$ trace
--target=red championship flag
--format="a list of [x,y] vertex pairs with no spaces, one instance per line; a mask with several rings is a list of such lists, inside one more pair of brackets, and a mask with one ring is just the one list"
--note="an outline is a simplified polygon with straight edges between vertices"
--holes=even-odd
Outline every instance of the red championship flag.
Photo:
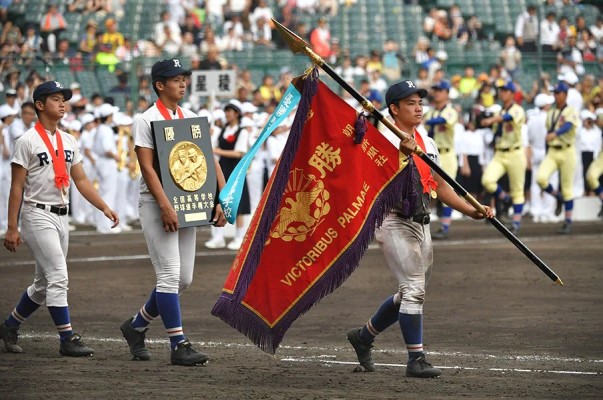
[[302,314],[342,284],[355,269],[374,235],[375,228],[394,204],[404,197],[411,178],[403,155],[370,124],[319,80],[316,69],[304,79],[302,96],[288,141],[275,172],[271,178],[251,222],[242,245],[234,261],[221,294],[211,313],[220,318],[248,337],[265,352],[274,353],[290,325]]

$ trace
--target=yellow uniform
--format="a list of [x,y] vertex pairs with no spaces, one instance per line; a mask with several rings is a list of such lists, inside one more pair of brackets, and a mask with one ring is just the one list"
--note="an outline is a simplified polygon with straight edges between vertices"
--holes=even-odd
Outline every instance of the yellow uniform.
[[[433,138],[440,154],[440,163],[443,170],[452,178],[456,179],[458,167],[458,161],[454,146],[454,127],[458,120],[458,112],[453,108],[451,104],[448,104],[441,109],[437,110],[431,110],[426,113],[424,118],[426,131],[428,132],[429,136]],[[444,118],[445,122],[435,125],[427,124],[428,121],[439,117]]]
[[590,165],[587,171],[586,175],[586,179],[589,187],[595,192],[599,187],[599,178],[603,173],[603,147],[597,157]]
[[556,138],[547,144],[548,148],[547,153],[538,170],[537,177],[537,183],[542,189],[546,189],[549,184],[549,177],[557,170],[559,170],[562,197],[564,201],[569,201],[573,199],[573,180],[577,159],[575,148],[575,139],[579,118],[577,111],[572,107],[566,105],[560,109],[555,106],[549,110],[547,114],[546,125],[548,133],[557,131],[567,122],[571,123],[572,127],[566,132],[556,137]]
[[506,173],[509,177],[510,195],[514,204],[523,204],[525,200],[524,192],[525,174],[527,162],[522,143],[521,130],[526,121],[524,109],[519,105],[514,103],[506,110],[501,110],[498,115],[503,116],[507,114],[511,116],[512,120],[503,121],[492,126],[493,131],[496,133],[495,140],[495,152],[494,157],[483,173],[482,184],[489,193],[494,193],[498,188],[497,182]]

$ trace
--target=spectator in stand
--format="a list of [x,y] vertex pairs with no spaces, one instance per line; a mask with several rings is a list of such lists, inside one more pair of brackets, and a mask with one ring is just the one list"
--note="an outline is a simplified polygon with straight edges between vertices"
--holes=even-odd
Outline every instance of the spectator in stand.
[[53,54],[56,50],[56,46],[57,38],[61,32],[68,28],[67,23],[63,15],[59,12],[56,3],[50,3],[46,13],[42,18],[40,25],[41,29],[41,35],[44,40],[44,44],[43,49]]
[[429,43],[429,39],[421,35],[417,40],[417,41],[412,51],[413,58],[416,64],[422,65],[424,63],[429,59],[428,49],[430,48]]
[[603,15],[599,15],[596,20],[596,23],[590,27],[590,31],[595,41],[598,42],[603,38]]
[[591,35],[590,31],[584,28],[578,35],[578,39],[576,45],[577,48],[581,51],[582,55],[583,61],[588,62],[592,62],[596,61],[597,44]]
[[252,93],[256,90],[257,86],[253,81],[252,78],[251,71],[247,69],[245,69],[240,72],[239,79],[237,79],[237,87],[244,87],[250,92],[248,93]]
[[76,54],[75,50],[71,47],[69,41],[66,39],[60,39],[57,44],[56,52],[52,56],[54,64],[63,64],[67,66],[71,67],[71,60]]
[[154,28],[154,33],[153,40],[159,47],[160,44],[165,42],[166,27],[169,28],[172,37],[179,37],[181,43],[181,31],[179,25],[173,21],[172,21],[170,12],[166,10],[160,13],[160,22],[157,23]]
[[436,21],[438,17],[438,9],[435,7],[431,7],[428,13],[425,17],[423,21],[423,31],[427,38],[432,38]]
[[249,17],[250,23],[252,25],[257,22],[260,18],[264,18],[266,21],[270,21],[270,19],[274,17],[272,10],[268,5],[266,0],[258,0],[257,5],[252,11]]
[[431,80],[428,77],[428,71],[425,67],[420,67],[418,70],[417,74],[417,78],[415,81],[416,86],[420,88],[427,89],[431,88],[432,84]]
[[[277,91],[281,94],[285,92],[287,89],[293,78],[293,76],[290,68],[285,66],[280,69],[279,76],[279,80],[276,84]],[[280,94],[279,96],[279,101],[280,99]]]
[[471,15],[466,24],[467,43],[477,42],[486,38],[488,36],[484,32],[482,25],[482,23],[476,15]]
[[219,60],[219,53],[218,48],[214,46],[209,48],[206,56],[201,62],[199,66],[199,70],[219,70],[223,69],[222,63]]
[[26,25],[26,31],[25,35],[23,39],[25,44],[27,44],[32,51],[37,52],[41,50],[42,46],[43,40],[37,31],[36,25],[30,23]]
[[371,50],[370,56],[367,62],[366,66],[366,70],[369,75],[372,71],[377,70],[381,71],[382,73],[383,66],[381,58],[381,53],[377,50]]
[[557,43],[560,31],[559,25],[556,20],[556,14],[554,11],[550,11],[546,14],[546,18],[541,22],[540,27],[540,41],[541,47],[543,52],[548,53],[552,53],[556,51]]
[[83,53],[85,59],[88,60],[92,59],[94,51],[96,46],[96,41],[98,24],[95,20],[91,19],[86,23],[85,31],[82,36],[80,40],[79,47],[79,51]]
[[117,22],[114,18],[108,18],[105,22],[106,31],[103,35],[102,42],[111,44],[111,47],[114,53],[119,46],[123,45],[124,41],[124,37],[122,33],[118,31],[118,27]]
[[19,116],[21,111],[21,103],[19,102],[16,89],[10,88],[5,92],[5,104],[13,113],[13,115]]
[[331,53],[331,33],[327,25],[327,21],[324,17],[320,17],[318,20],[317,26],[313,29],[310,35],[310,44],[314,52],[320,56],[324,58],[329,57]]
[[526,11],[518,15],[515,26],[515,39],[519,49],[523,52],[536,52],[536,42],[539,23],[538,25],[537,7],[533,4],[529,4]]
[[96,54],[95,59],[96,64],[101,67],[106,68],[110,72],[115,72],[116,67],[119,63],[119,60],[113,51],[111,44],[107,43],[101,43],[99,50]]
[[223,25],[224,19],[224,8],[228,0],[206,0],[205,3],[206,23],[215,29],[219,28]]
[[132,46],[132,43],[128,37],[124,37],[124,42],[122,46],[118,47],[115,53],[118,58],[121,62],[127,62],[132,61],[133,58],[140,57],[141,53],[138,46]]
[[186,32],[190,32],[193,36],[193,41],[196,46],[200,46],[200,45],[203,40],[203,33],[201,28],[201,24],[200,22],[193,13],[187,13],[184,21],[184,25],[180,26],[181,33],[183,36]]
[[315,15],[318,4],[318,1],[316,0],[296,0],[296,6],[298,11],[303,13]]
[[118,82],[118,84],[110,89],[108,93],[119,93],[127,95],[130,95],[132,89],[129,85],[129,79],[128,74],[127,74],[123,72],[117,76]]
[[20,83],[20,73],[21,73],[19,69],[13,66],[14,67],[9,68],[6,74],[3,84],[5,90],[11,89],[16,90],[17,85]]
[[465,98],[473,96],[474,92],[478,86],[478,82],[475,76],[475,71],[473,67],[467,64],[464,69],[464,74],[460,80],[458,89],[461,96]]
[[14,25],[11,20],[5,22],[0,39],[0,43],[8,43],[16,49],[20,46],[23,41],[22,33],[19,26]]
[[456,74],[451,77],[450,81],[451,87],[449,92],[449,96],[450,100],[454,101],[458,99],[460,96],[460,86],[462,78],[460,74]]
[[576,34],[579,37],[582,32],[588,30],[588,28],[586,25],[586,21],[583,15],[576,15],[575,20],[575,24],[573,25],[573,29]]
[[251,27],[252,38],[254,45],[258,46],[265,46],[271,49],[275,47],[274,43],[272,41],[272,29],[271,29],[268,21],[263,17],[259,17]]
[[163,33],[155,38],[155,43],[161,51],[170,57],[175,57],[180,51],[182,43],[182,37],[179,30],[175,31],[167,24],[163,24]]
[[214,29],[210,25],[206,25],[204,32],[204,39],[201,44],[200,48],[200,52],[202,55],[206,55],[210,47],[214,47],[219,48],[220,44],[217,36]]
[[237,38],[241,43],[245,40],[245,30],[244,25],[242,21],[241,15],[237,13],[231,14],[225,22],[223,26],[223,31],[226,35],[232,28],[233,34],[232,32],[233,37]]
[[557,55],[558,67],[558,71],[560,74],[564,74],[569,71],[574,73],[580,76],[584,74],[585,70],[584,70],[582,54],[578,48],[576,47],[577,39],[576,35],[570,35],[567,39],[567,45],[561,49]]
[[381,77],[381,73],[379,69],[373,69],[369,74],[369,85],[371,89],[376,91],[380,94],[384,94],[388,86],[386,80]]
[[505,41],[505,46],[501,51],[499,55],[499,63],[501,64],[509,79],[516,80],[517,74],[521,67],[521,63],[522,55],[521,51],[515,46],[515,40],[512,36],[508,36]]
[[220,47],[222,51],[242,51],[244,48],[243,44],[242,37],[237,35],[237,34],[233,25],[226,30],[226,34],[221,38],[220,43]]
[[451,36],[457,38],[459,33],[465,30],[464,25],[465,27],[465,23],[460,7],[456,4],[452,4],[449,11],[449,25],[451,29]]
[[387,39],[383,46],[383,57],[382,55],[383,72],[385,76],[388,80],[392,82],[400,80],[401,76],[401,71],[402,67],[401,63],[405,61],[399,52],[399,47],[397,43],[391,39]]
[[449,25],[447,16],[447,12],[444,10],[439,10],[438,12],[436,21],[434,25],[433,33],[439,40],[444,41],[448,41],[452,36],[452,31]]
[[573,34],[573,29],[569,26],[569,22],[567,16],[561,16],[558,23],[559,27],[559,33],[556,46],[557,50],[561,49],[565,46],[567,42],[567,38]]
[[275,84],[274,79],[271,74],[267,74],[263,77],[261,86],[259,87],[259,91],[266,104],[274,100],[279,101],[281,96],[281,93],[278,88]]

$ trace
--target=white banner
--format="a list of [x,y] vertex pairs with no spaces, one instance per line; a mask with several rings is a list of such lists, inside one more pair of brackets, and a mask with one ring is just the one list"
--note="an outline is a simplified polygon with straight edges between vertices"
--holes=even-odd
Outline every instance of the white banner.
[[209,96],[213,93],[216,97],[234,97],[236,94],[236,72],[233,70],[197,70],[192,71],[191,80],[191,94],[205,97]]

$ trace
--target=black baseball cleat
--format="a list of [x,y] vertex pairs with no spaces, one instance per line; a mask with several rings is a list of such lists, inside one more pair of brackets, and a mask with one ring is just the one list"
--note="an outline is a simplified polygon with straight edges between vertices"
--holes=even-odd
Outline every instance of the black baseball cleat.
[[563,198],[559,195],[557,196],[556,197],[556,201],[555,216],[559,216],[561,214],[563,205]]
[[73,333],[70,337],[65,340],[61,342],[59,351],[61,355],[65,356],[76,357],[89,356],[93,354],[94,350],[86,346],[81,340],[81,336],[77,333]]
[[206,354],[195,351],[192,347],[191,343],[187,339],[177,345],[176,349],[172,349],[171,356],[171,365],[191,366],[199,364],[204,364],[211,358]]
[[0,323],[0,337],[4,342],[6,351],[10,353],[22,353],[23,351],[21,347],[17,344],[18,338],[18,327],[7,327],[4,323]]
[[133,317],[132,317],[127,320],[121,325],[120,329],[123,335],[127,342],[134,360],[146,361],[150,360],[151,356],[149,351],[145,345],[146,331],[148,331],[148,327],[141,332],[132,327]]
[[354,372],[375,372],[375,366],[372,357],[372,350],[373,346],[371,344],[367,344],[360,336],[361,328],[354,328],[347,333],[347,339],[352,345],[357,355],[358,361],[360,366],[355,369]]
[[599,219],[600,218],[603,218],[603,203],[601,207],[601,208],[598,214]]
[[570,234],[571,232],[571,223],[567,223],[567,221],[561,228],[557,230],[557,233],[560,234]]
[[406,377],[427,378],[434,378],[440,376],[442,373],[440,369],[434,367],[429,363],[426,360],[424,355],[423,355],[412,360],[407,364],[406,373]]
[[432,239],[439,240],[444,240],[448,239],[448,231],[445,231],[441,229],[438,230],[438,231],[432,234]]

